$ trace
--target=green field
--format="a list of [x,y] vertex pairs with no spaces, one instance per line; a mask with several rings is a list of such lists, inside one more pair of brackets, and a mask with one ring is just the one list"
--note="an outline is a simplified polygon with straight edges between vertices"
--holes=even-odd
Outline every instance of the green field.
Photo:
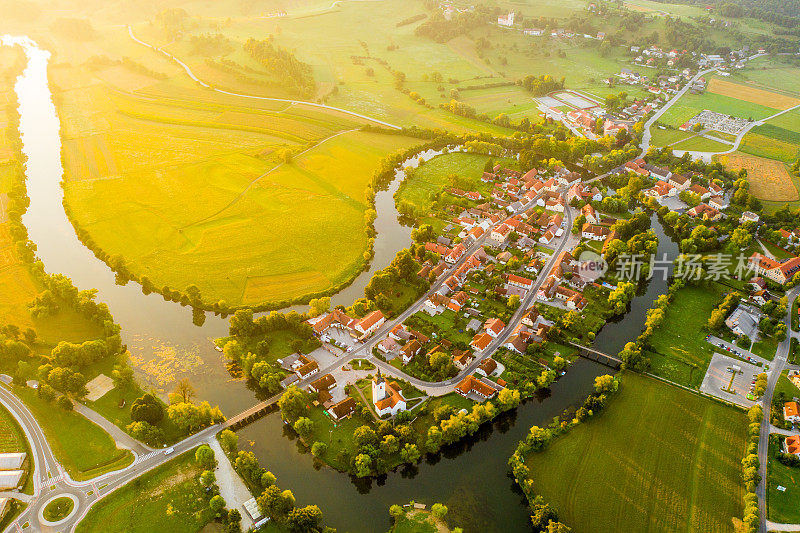
[[[768,472],[766,481],[768,510],[768,520],[779,523],[797,523],[800,519],[800,469],[794,468],[784,465],[777,461],[776,457],[779,452],[783,436],[772,434],[769,440],[769,455]],[[780,486],[786,487],[785,491],[776,490]]]
[[[732,145],[720,142],[700,136],[695,136],[672,145],[672,148],[676,150],[681,150],[705,152],[724,152],[731,149]],[[714,136],[714,131],[709,134]]]
[[127,450],[117,448],[111,436],[98,426],[74,411],[66,411],[39,398],[34,390],[17,386],[14,391],[25,403],[39,423],[56,458],[69,473],[72,478],[77,481],[87,480],[107,472],[126,467],[133,461],[133,455]]
[[797,145],[786,142],[759,134],[754,132],[751,132],[744,136],[743,140],[739,148],[739,151],[758,156],[790,163],[794,161],[800,153],[800,149]]
[[648,343],[653,347],[645,353],[651,360],[652,372],[680,384],[691,387],[699,387],[714,351],[711,344],[705,341],[706,332],[704,328],[712,310],[720,303],[725,287],[715,284],[710,287],[687,286],[678,291],[667,308],[664,320],[660,326],[656,328]]
[[12,416],[4,407],[0,406],[0,453],[19,452],[27,451],[27,443],[24,434],[16,421]]
[[560,520],[577,531],[735,531],[731,520],[742,516],[744,487],[741,478],[741,459],[745,453],[747,421],[743,412],[637,374],[625,374],[617,397],[613,398],[604,412],[559,437],[542,452],[532,454],[528,459],[534,490],[558,511]]
[[[451,174],[472,179],[472,186],[467,190],[474,190],[485,196],[489,194],[489,184],[479,181],[489,157],[483,155],[453,152],[438,156],[424,163],[418,168],[413,170],[403,183],[395,196],[397,203],[408,202],[419,212],[424,213],[431,209],[433,197],[443,190],[452,186],[448,178]],[[510,161],[500,159],[498,163],[511,165]]]
[[80,533],[108,532],[147,533],[154,531],[200,531],[213,520],[199,476],[203,471],[196,463],[193,449],[135,479],[94,505],[86,516],[79,524],[76,531]]
[[666,111],[659,121],[677,127],[705,109],[742,118],[757,120],[775,114],[779,110],[725,96],[707,92],[701,95],[686,94],[674,105]]

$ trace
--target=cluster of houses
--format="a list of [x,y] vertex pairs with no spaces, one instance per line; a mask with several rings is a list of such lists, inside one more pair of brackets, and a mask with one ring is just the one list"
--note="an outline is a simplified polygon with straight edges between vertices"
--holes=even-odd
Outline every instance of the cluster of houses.
[[[550,272],[538,290],[537,295],[537,300],[548,303],[559,303],[569,310],[582,311],[588,303],[582,292],[588,283],[580,274],[578,262],[569,251],[561,251]],[[606,243],[618,237],[612,232],[606,238]]]
[[633,122],[629,120],[619,120],[609,115],[599,106],[591,108],[568,111],[561,119],[565,124],[581,131],[582,134],[588,138],[593,139],[597,137],[594,130],[598,119],[603,118],[603,124],[602,136],[616,136],[621,130],[630,131]]
[[[594,35],[579,33],[566,29],[560,28],[549,30],[532,27],[526,28],[516,28],[525,35],[537,37],[548,36],[555,38],[576,38],[578,37],[586,39],[604,40],[606,36],[605,32],[598,32]],[[497,17],[497,25],[506,28],[514,28],[516,21],[516,15],[514,11]]]
[[689,53],[687,50],[680,50],[674,49],[666,51],[657,46],[644,47],[635,46],[631,46],[630,50],[631,54],[635,54],[633,61],[635,63],[650,67],[654,67],[661,64],[666,64],[667,67],[674,67],[677,63],[679,59]]
[[324,343],[330,340],[329,330],[333,328],[337,330],[346,332],[355,339],[362,339],[370,335],[381,326],[385,323],[385,318],[381,311],[373,311],[360,319],[356,319],[349,316],[344,312],[338,309],[332,311],[312,318],[306,322],[311,326],[315,333]]
[[712,181],[707,188],[698,182],[695,175],[690,176],[681,174],[673,174],[669,169],[646,163],[644,159],[638,159],[628,162],[617,170],[621,172],[628,171],[647,177],[653,178],[655,182],[653,186],[643,191],[644,195],[654,199],[660,203],[665,200],[672,197],[678,197],[682,192],[687,191],[697,195],[702,203],[686,211],[686,214],[693,218],[704,220],[716,221],[722,217],[721,210],[727,208],[728,204],[724,197],[724,189]]
[[800,258],[796,257],[791,257],[781,261],[771,258],[759,253],[753,253],[748,261],[748,268],[757,275],[767,278],[780,285],[784,285],[793,278],[796,273],[800,271]]

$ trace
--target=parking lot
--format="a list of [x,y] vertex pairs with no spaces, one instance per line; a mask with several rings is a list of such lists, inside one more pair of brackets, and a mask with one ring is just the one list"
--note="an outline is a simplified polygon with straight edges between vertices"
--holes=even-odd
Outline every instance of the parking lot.
[[[750,392],[752,382],[759,373],[763,372],[762,368],[729,356],[716,353],[713,357],[700,388],[701,392],[712,395],[719,398],[749,408],[757,402],[746,398]],[[735,367],[739,367],[735,373],[730,370]],[[733,375],[733,383],[730,382]]]

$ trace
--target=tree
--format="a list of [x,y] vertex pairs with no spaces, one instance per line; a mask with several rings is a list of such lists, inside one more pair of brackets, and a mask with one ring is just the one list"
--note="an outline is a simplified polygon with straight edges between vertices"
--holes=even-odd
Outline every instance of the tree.
[[416,444],[406,444],[400,453],[401,459],[403,462],[410,463],[416,463],[419,459],[421,454],[417,448]]
[[207,487],[212,485],[216,482],[216,478],[215,473],[211,470],[204,470],[200,476],[200,480],[203,485]]
[[323,442],[317,441],[312,445],[311,450],[312,455],[317,458],[322,457],[326,453],[327,449],[327,445]]
[[610,375],[606,374],[606,375],[595,377],[595,391],[599,394],[613,392],[617,391],[619,384],[617,379]]
[[191,400],[196,396],[196,392],[194,388],[187,377],[178,382],[175,388],[174,392],[179,395],[184,403],[191,403]]
[[134,381],[134,371],[128,364],[116,364],[112,371],[112,378],[116,387],[123,389],[131,385]]
[[73,404],[71,400],[66,396],[61,395],[57,400],[56,404],[62,409],[66,411],[73,411]]
[[234,452],[237,448],[238,444],[238,435],[229,429],[225,429],[220,433],[218,438],[221,446],[226,452],[230,454]]
[[389,512],[392,517],[396,519],[405,515],[405,510],[399,505],[395,504],[391,506],[390,507]]
[[287,525],[290,531],[298,533],[304,533],[316,531],[319,527],[322,521],[323,516],[321,510],[315,505],[310,505],[300,508],[294,508],[288,513],[287,520]]
[[448,512],[448,508],[442,504],[438,503],[434,503],[431,508],[431,513],[433,517],[439,520],[443,520]]
[[205,469],[211,470],[216,467],[216,462],[214,452],[209,446],[204,444],[199,447],[198,448],[195,453],[195,459],[198,464]]
[[218,516],[218,515],[225,507],[226,503],[224,499],[218,494],[210,499],[209,503],[209,507],[214,514]]
[[300,417],[294,424],[294,428],[301,437],[306,438],[310,437],[313,431],[314,427],[314,423],[309,418],[305,417]]
[[282,417],[286,420],[293,423],[308,412],[308,407],[306,395],[301,390],[294,386],[289,386],[279,400],[278,405],[280,409]]
[[261,486],[266,487],[274,485],[276,481],[276,477],[273,473],[269,471],[265,471],[261,476]]
[[372,459],[369,455],[365,454],[360,454],[356,456],[354,463],[357,477],[366,477],[371,474],[372,466]]
[[163,419],[164,411],[160,401],[156,397],[150,393],[146,393],[141,397],[134,400],[131,406],[131,420],[136,421],[143,421],[152,425],[156,425]]
[[353,435],[355,443],[361,448],[370,445],[376,445],[378,442],[378,436],[372,428],[366,425],[362,425],[354,431]]

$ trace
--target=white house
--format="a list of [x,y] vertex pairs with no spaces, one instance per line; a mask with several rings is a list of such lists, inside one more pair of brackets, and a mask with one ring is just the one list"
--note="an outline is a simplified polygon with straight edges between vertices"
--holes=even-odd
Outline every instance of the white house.
[[397,382],[388,383],[381,375],[379,369],[372,381],[372,400],[376,413],[380,416],[394,416],[401,411],[405,411],[407,407],[406,401],[402,394],[400,386]]

